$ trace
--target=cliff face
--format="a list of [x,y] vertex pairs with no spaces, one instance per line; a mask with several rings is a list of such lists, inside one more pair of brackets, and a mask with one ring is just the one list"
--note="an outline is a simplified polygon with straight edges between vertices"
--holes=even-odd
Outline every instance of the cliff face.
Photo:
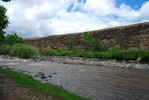
[[[110,47],[115,46],[113,45],[118,45],[122,47],[124,49],[132,48],[137,49],[149,50],[149,21],[148,23],[144,23],[127,26],[112,28],[102,30],[90,31],[90,34],[95,38],[99,40],[103,43],[105,43]],[[24,39],[24,43],[28,45],[34,46],[39,48],[44,47],[49,47],[54,48],[54,49],[67,47],[70,40],[72,40],[74,42],[74,46],[81,46],[81,42],[80,40],[83,35],[83,33],[76,33],[74,34],[68,34],[64,35],[50,36],[41,38],[29,39]]]

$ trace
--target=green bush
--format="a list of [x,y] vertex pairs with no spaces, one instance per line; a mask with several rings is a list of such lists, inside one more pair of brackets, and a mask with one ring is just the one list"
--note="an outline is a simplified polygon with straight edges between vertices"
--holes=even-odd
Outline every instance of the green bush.
[[38,49],[40,53],[40,55],[48,55],[49,51],[50,52],[55,50],[50,47],[46,47],[44,48],[40,48]]
[[112,54],[114,59],[123,60],[135,60],[139,57],[141,57],[141,59],[145,61],[145,60],[148,61],[149,61],[149,51],[141,50],[110,50],[109,52]]
[[95,56],[93,52],[84,52],[83,55],[84,53],[83,57],[88,58],[95,58]]
[[84,50],[87,51],[95,51],[93,52],[98,51],[107,51],[108,49],[107,45],[105,44],[100,43],[100,41],[96,40],[92,35],[87,32],[85,33],[84,34],[84,35],[81,39],[83,46]]
[[5,36],[4,44],[11,45],[12,46],[17,43],[21,43],[22,44],[23,43],[23,39],[16,34],[18,33],[13,33],[15,34],[9,34]]
[[109,50],[122,50],[122,48],[118,45],[116,45],[114,46]]
[[95,57],[93,52],[89,52],[88,50],[88,52],[80,51],[76,53],[76,56],[79,57],[92,58],[94,58]]
[[94,47],[94,51],[98,51],[96,52],[103,51],[108,51],[108,48],[106,44],[102,44],[99,42],[98,42],[93,45]]
[[4,44],[0,46],[0,55],[9,55],[12,48],[11,46]]
[[11,57],[12,56],[17,56],[17,53],[18,49],[23,45],[21,44],[16,44],[14,45],[13,46],[10,52]]
[[[134,50],[128,49],[130,50],[124,50],[117,48],[112,49],[108,50],[105,49],[106,51],[99,52],[98,50],[98,52],[86,51],[82,49],[78,49],[70,50],[61,48],[57,50],[53,50],[49,52],[45,55],[54,56],[62,56],[77,57],[93,58],[107,59],[111,59],[124,60],[135,60],[139,57],[141,57],[141,60],[144,61],[149,61],[149,51],[141,50]],[[103,47],[106,48],[108,47]]]
[[68,50],[73,50],[74,49],[73,45],[73,41],[71,41],[73,40],[69,41],[68,48]]
[[96,58],[105,59],[109,59],[113,58],[113,55],[109,52],[96,52],[95,55]]
[[93,47],[95,40],[91,35],[91,34],[88,33],[90,32],[85,32],[82,38],[81,37],[81,41],[83,45],[84,50],[87,51],[94,49],[93,48]]
[[34,55],[38,55],[39,54],[38,50],[35,49],[35,48],[22,44],[16,44],[12,47],[11,54],[13,56],[15,56],[23,58],[28,58]]
[[144,52],[145,53],[141,56],[142,58],[142,60],[147,61],[149,62],[149,51],[148,51]]

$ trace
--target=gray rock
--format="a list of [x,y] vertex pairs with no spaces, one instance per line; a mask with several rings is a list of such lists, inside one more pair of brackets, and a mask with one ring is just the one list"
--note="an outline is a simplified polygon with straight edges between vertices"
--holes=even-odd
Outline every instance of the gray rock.
[[52,75],[49,75],[49,78],[52,78]]
[[55,72],[54,72],[51,74],[59,74]]
[[138,62],[139,62],[143,59],[140,57],[139,57],[135,60]]
[[41,76],[42,79],[45,79],[47,77],[45,76]]

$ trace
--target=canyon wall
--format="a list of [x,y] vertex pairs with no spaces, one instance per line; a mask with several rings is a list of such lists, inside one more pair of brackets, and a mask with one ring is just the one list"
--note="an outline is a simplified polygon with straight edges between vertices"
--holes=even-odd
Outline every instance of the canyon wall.
[[[149,22],[145,22],[147,23],[142,23],[133,25],[118,27],[106,29],[100,30],[90,31],[90,34],[95,38],[103,43],[105,43],[110,47],[117,45],[118,45],[124,49],[132,48],[133,49],[138,49],[149,50]],[[28,45],[33,46],[40,48],[45,47],[50,47],[54,49],[60,48],[64,48],[68,46],[70,40],[72,40],[74,44],[74,46],[80,46],[82,45],[81,41],[81,37],[85,34],[83,33],[72,33],[74,34],[58,35],[50,36],[46,37],[30,39],[24,39],[24,43]]]

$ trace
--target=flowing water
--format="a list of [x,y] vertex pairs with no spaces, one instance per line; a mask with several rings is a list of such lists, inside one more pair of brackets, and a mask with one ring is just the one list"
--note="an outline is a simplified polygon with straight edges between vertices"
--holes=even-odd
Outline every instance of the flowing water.
[[[35,78],[43,82],[49,83],[53,83],[61,86],[71,92],[76,94],[80,96],[91,98],[95,100],[149,100],[149,71],[147,70],[142,70],[130,68],[122,68],[110,66],[99,66],[75,64],[65,64],[47,61],[35,62],[31,60],[22,60],[15,58],[11,58],[6,59],[2,57],[0,57],[0,66],[6,67],[16,71],[20,71],[31,75]],[[45,74],[46,78],[42,78],[36,75],[40,72],[41,72]]]

